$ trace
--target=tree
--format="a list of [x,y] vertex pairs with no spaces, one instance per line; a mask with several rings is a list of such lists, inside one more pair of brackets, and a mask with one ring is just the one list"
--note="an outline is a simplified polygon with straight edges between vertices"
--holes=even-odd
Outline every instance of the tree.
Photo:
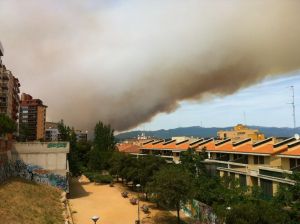
[[94,170],[94,171],[98,170],[108,169],[109,167],[109,162],[115,149],[115,144],[116,144],[114,136],[114,131],[115,130],[111,129],[110,125],[105,125],[101,122],[98,122],[95,127],[94,132],[95,138],[94,136],[93,147],[89,154],[89,160],[88,165],[89,169]]
[[63,120],[62,120],[58,123],[59,139],[59,140],[64,141],[69,141],[70,139],[70,137],[72,129],[68,126],[65,125]]
[[255,201],[248,201],[236,204],[231,207],[231,209],[227,209],[226,213],[225,222],[227,224],[280,224],[291,223],[288,215],[286,211],[280,208],[276,207],[271,203],[266,201],[260,200]]
[[28,125],[23,123],[24,124],[20,124],[19,129],[19,137],[21,141],[27,141],[31,134],[32,133],[31,130],[30,130]]
[[10,118],[6,115],[4,114],[0,114],[0,136],[2,136],[6,134],[15,132],[17,129],[16,123]]
[[65,125],[63,120],[61,120],[58,124],[59,135],[59,139],[62,141],[68,141],[70,144],[70,151],[68,155],[68,159],[71,173],[76,176],[80,174],[81,172],[81,162],[78,150],[77,141],[76,135],[74,129],[70,128],[69,126]]
[[110,125],[106,125],[101,122],[98,122],[95,127],[94,130],[94,136],[95,134],[94,141],[94,148],[101,151],[110,151],[110,152],[115,150],[115,144],[116,144],[114,135],[114,131],[115,130],[111,129]]
[[190,148],[186,151],[181,153],[180,156],[181,165],[188,170],[196,177],[200,174],[202,174],[206,173],[206,170],[204,162],[205,158],[206,158],[205,153],[198,154],[194,149]]
[[292,172],[294,173],[288,177],[296,182],[295,183],[294,185],[280,185],[279,189],[277,193],[273,199],[274,204],[278,206],[284,207],[288,211],[291,218],[291,223],[299,223],[300,217],[300,173],[298,172]]
[[177,211],[178,224],[180,223],[180,203],[185,204],[188,200],[193,198],[192,195],[192,178],[190,172],[183,168],[179,166],[173,165],[168,166],[164,167],[154,175],[153,180],[148,186],[149,191],[156,195],[158,202],[170,208],[175,208]]
[[[138,165],[137,177],[135,178],[135,182],[141,184],[143,190],[146,186],[149,182],[153,181],[153,177],[155,173],[159,171],[160,169],[166,165],[166,162],[164,158],[154,156],[148,155],[150,156],[144,156],[140,157],[137,159]],[[148,193],[146,190],[146,199],[148,199]]]

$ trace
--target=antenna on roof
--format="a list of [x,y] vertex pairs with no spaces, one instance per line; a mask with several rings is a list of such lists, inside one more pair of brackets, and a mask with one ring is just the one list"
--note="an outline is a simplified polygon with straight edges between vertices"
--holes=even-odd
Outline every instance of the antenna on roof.
[[290,86],[290,87],[292,91],[292,102],[290,103],[292,107],[293,113],[293,123],[294,131],[296,131],[296,119],[295,104],[295,99],[294,86]]
[[299,134],[295,134],[294,137],[297,141],[298,140],[300,139],[300,135]]

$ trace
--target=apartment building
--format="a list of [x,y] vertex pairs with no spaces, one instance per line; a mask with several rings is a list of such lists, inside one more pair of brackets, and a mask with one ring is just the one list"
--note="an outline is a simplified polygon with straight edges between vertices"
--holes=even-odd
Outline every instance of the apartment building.
[[232,130],[222,130],[217,133],[219,139],[232,139],[233,141],[237,141],[242,140],[248,138],[250,138],[254,141],[258,141],[266,139],[265,138],[264,134],[259,131],[260,130],[255,129],[251,129],[244,125],[240,124],[237,124]]
[[81,130],[75,130],[76,137],[77,141],[82,142],[87,142],[88,138],[88,131],[85,131],[85,132]]
[[22,129],[24,130],[23,137],[21,132],[20,135],[22,138],[26,138],[27,141],[40,140],[44,140],[45,138],[45,130],[46,114],[46,110],[47,106],[44,105],[42,100],[38,99],[33,99],[31,95],[24,93],[21,95],[20,112],[20,117],[19,122],[20,126],[20,130]]
[[130,153],[138,156],[153,155],[160,156],[171,162],[180,163],[180,153],[192,148],[199,153],[206,153],[208,159],[205,160],[206,167],[212,175],[227,176],[238,180],[241,186],[260,186],[266,197],[271,197],[276,193],[280,185],[289,184],[294,184],[295,182],[289,178],[289,175],[296,171],[300,171],[300,140],[294,137],[279,142],[274,138],[268,138],[261,141],[254,141],[250,138],[244,139],[240,141],[234,141],[231,139],[220,140],[210,139],[203,139],[176,141],[176,139],[167,141],[163,140],[151,140],[143,144],[139,153]]
[[[4,54],[4,50],[2,45],[0,41],[0,114],[4,114],[16,122],[17,122],[18,118],[19,104],[19,90],[20,84],[17,78],[13,76],[12,72],[8,70],[2,62],[2,58],[1,58]],[[13,136],[13,132],[4,136],[0,136],[0,166],[6,162],[10,157],[10,153],[12,146]]]
[[59,141],[60,139],[60,134],[58,128],[58,123],[54,122],[46,122],[45,125],[45,141]]
[[179,163],[180,161],[180,153],[184,151],[186,151],[190,148],[196,149],[204,140],[205,139],[190,139],[174,138],[176,139],[166,140],[150,140],[144,143],[140,148],[141,148],[141,153],[138,155],[153,155],[160,156],[166,159],[167,161],[172,162]]
[[20,84],[18,79],[13,75],[11,71],[7,70],[5,65],[2,63],[1,56],[3,56],[3,48],[0,42],[0,114],[5,114],[16,122],[18,120],[19,104],[19,97],[20,89],[19,91]]
[[196,150],[199,152],[205,151],[208,155],[208,159],[205,161],[210,172],[220,175],[221,177],[228,176],[239,180],[240,186],[260,186],[266,196],[271,197],[277,192],[278,188],[281,184],[294,184],[295,182],[288,178],[290,174],[299,169],[300,165],[300,140],[293,137],[277,143],[274,138],[270,138],[254,143],[250,138],[235,142],[230,139],[216,141],[212,139],[208,142],[199,146]]

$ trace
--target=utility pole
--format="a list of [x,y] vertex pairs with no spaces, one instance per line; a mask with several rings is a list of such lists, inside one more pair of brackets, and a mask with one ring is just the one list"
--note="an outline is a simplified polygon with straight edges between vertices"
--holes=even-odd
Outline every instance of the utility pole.
[[295,99],[294,86],[290,86],[290,87],[292,91],[292,103],[289,103],[292,105],[293,115],[293,125],[295,131],[296,129],[296,119],[295,104]]

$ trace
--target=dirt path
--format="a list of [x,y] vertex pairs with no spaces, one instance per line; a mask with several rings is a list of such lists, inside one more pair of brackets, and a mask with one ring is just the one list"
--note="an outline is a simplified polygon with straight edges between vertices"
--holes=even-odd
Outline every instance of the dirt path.
[[[115,187],[111,187],[108,185],[98,185],[93,183],[89,183],[85,178],[81,178],[81,180],[73,179],[71,182],[70,203],[75,224],[85,224],[92,223],[90,218],[95,215],[100,216],[99,224],[134,224],[137,217],[137,205],[130,204],[129,199],[121,196],[123,189],[122,185],[116,185]],[[174,223],[175,217],[168,212],[158,210],[153,208],[153,205],[149,204],[152,208],[150,214],[144,214],[141,210],[140,215],[144,223],[151,223],[160,224]],[[140,202],[140,206],[148,203]],[[132,198],[132,195],[128,196]]]

